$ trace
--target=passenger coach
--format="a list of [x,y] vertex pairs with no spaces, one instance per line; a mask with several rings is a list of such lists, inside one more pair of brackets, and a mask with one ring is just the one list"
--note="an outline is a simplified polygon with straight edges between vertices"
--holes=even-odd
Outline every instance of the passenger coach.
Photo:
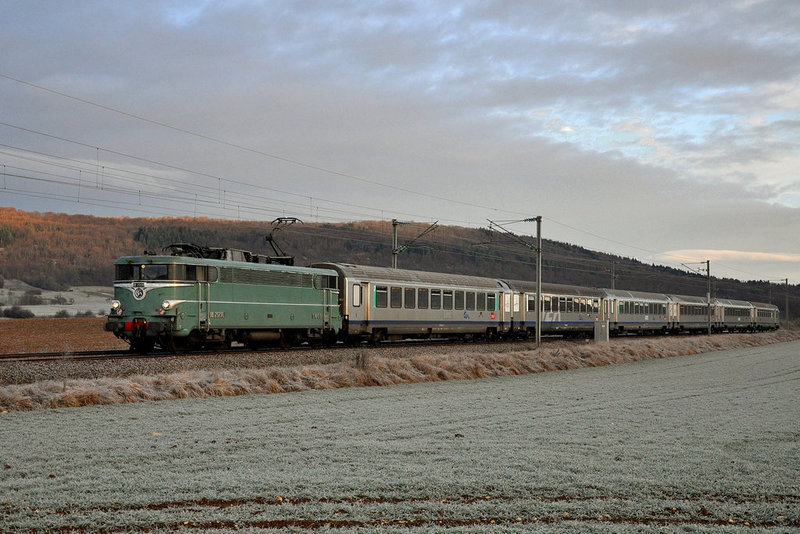
[[657,332],[666,333],[669,327],[668,316],[668,307],[671,299],[665,294],[611,289],[605,289],[606,309],[606,317],[609,322],[609,332],[614,334],[635,333],[653,333]]
[[335,270],[338,275],[339,305],[342,316],[344,336],[351,341],[366,339],[376,343],[385,340],[408,338],[431,338],[453,336],[468,339],[480,337],[495,338],[508,332],[511,326],[511,292],[507,284],[495,279],[470,276],[334,263],[313,264],[315,268]]
[[[601,308],[605,294],[602,290],[584,287],[559,284],[543,283],[540,316],[542,323],[542,334],[552,333],[570,335],[593,333],[595,322],[603,319]],[[506,282],[514,292],[514,331],[528,338],[534,336],[536,331],[536,286],[534,282],[513,280]]]
[[760,331],[767,330],[776,330],[779,326],[779,311],[778,307],[772,304],[752,302],[753,310],[752,322],[754,330]]

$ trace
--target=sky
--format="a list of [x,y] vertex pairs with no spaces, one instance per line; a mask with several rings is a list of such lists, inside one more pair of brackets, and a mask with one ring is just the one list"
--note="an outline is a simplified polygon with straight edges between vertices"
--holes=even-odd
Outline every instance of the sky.
[[117,216],[188,216],[269,221],[286,215],[317,223],[383,219],[485,228],[493,221],[516,233],[535,235],[535,224],[523,220],[541,216],[543,237],[677,268],[710,259],[713,276],[800,283],[800,14],[795,0],[547,1],[404,2],[388,1],[59,1],[4,0],[0,5],[4,27],[0,37],[0,151],[3,174],[0,205],[26,210]]

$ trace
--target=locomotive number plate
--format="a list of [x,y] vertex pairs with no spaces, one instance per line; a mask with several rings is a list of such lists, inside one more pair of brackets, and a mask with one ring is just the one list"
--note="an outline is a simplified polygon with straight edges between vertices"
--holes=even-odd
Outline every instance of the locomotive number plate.
[[213,312],[209,312],[209,318],[224,318],[226,314],[222,311],[211,311]]

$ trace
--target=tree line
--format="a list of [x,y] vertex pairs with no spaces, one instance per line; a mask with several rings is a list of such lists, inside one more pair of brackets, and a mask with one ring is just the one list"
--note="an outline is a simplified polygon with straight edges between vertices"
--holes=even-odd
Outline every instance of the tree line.
[[[116,218],[19,211],[12,208],[0,208],[0,288],[5,280],[18,279],[38,288],[55,290],[84,285],[111,285],[113,281],[113,262],[118,257],[160,251],[166,245],[180,242],[212,247],[237,248],[263,254],[276,254],[265,238],[270,233],[278,250],[295,256],[297,266],[326,261],[385,266],[390,266],[392,256],[391,223],[387,221],[370,221],[336,224],[295,224],[275,231],[269,222],[216,220],[203,218]],[[536,277],[534,252],[506,236],[484,229],[443,226],[408,247],[399,257],[399,266],[403,268],[532,281]],[[706,278],[667,267],[644,264],[636,260],[588,250],[572,244],[543,240],[543,281],[594,287],[611,287],[612,265],[616,278],[613,282],[617,288],[633,290],[705,296]],[[714,295],[721,297],[776,303],[783,308],[783,289],[761,281],[743,282],[727,279],[714,279]],[[398,226],[399,244],[411,242],[429,224],[420,223]],[[790,286],[790,309],[800,310],[800,286]]]

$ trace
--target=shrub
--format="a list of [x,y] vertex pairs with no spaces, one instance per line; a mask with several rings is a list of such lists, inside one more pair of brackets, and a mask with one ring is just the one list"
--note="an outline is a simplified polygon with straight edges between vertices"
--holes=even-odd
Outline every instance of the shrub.
[[39,305],[43,304],[43,300],[41,296],[41,290],[28,290],[19,300],[19,305]]
[[15,305],[10,308],[5,309],[3,312],[3,316],[7,318],[33,318],[34,314],[29,310],[20,307]]

